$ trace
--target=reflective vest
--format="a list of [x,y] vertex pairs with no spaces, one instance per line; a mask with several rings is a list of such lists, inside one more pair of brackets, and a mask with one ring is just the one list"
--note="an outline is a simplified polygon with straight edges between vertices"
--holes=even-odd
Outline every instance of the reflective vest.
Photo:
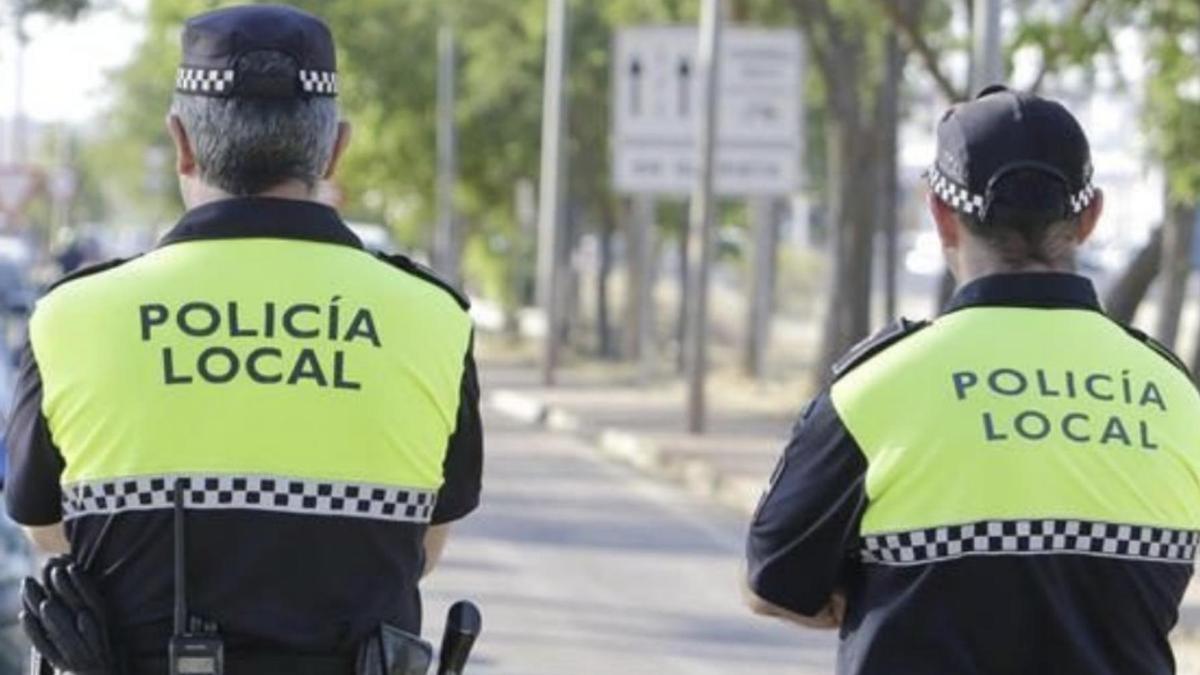
[[210,203],[188,212],[155,249],[136,258],[91,268],[56,285],[40,300],[31,319],[9,434],[11,469],[5,497],[14,520],[34,526],[64,521],[72,550],[104,587],[118,642],[136,653],[158,654],[165,647],[171,615],[171,508],[176,487],[182,489],[188,517],[191,607],[241,645],[286,645],[316,653],[349,649],[385,621],[415,633],[420,625],[419,579],[423,570],[425,527],[458,519],[478,506],[483,448],[467,301],[411,260],[370,253],[332,210],[314,203],[243,197]]
[[275,239],[229,239],[167,245],[113,269],[60,286],[41,300],[30,324],[30,340],[43,379],[43,408],[51,434],[64,457],[65,516],[165,506],[174,477],[190,477],[188,506],[201,509],[240,508],[356,515],[427,522],[439,487],[448,439],[455,427],[461,381],[471,330],[468,316],[447,291],[355,248]]

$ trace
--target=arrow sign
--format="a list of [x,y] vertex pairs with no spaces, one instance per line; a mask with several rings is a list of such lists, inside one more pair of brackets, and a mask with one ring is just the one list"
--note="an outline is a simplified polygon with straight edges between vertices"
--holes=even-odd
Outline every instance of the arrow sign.
[[677,106],[680,117],[688,117],[690,113],[690,108],[691,92],[690,87],[691,65],[688,59],[682,57],[679,61],[677,72],[678,76],[677,97]]
[[78,176],[74,169],[65,166],[54,169],[46,181],[46,191],[53,200],[60,203],[69,203],[74,197],[78,187]]
[[[613,40],[612,166],[614,187],[622,194],[689,195],[695,184],[697,124],[703,77],[697,60],[699,33],[694,26],[647,25],[618,28]],[[724,31],[719,59],[722,75],[717,96],[722,110],[717,130],[715,181],[717,193],[728,196],[787,195],[799,185],[803,137],[801,132],[803,53],[800,35],[795,29],[732,27]]]
[[17,166],[0,166],[0,211],[15,214],[21,213],[38,191],[41,182],[39,173],[33,168]]
[[631,60],[630,69],[630,107],[632,115],[636,116],[641,114],[642,103],[641,98],[641,85],[643,69],[641,62],[636,56]]

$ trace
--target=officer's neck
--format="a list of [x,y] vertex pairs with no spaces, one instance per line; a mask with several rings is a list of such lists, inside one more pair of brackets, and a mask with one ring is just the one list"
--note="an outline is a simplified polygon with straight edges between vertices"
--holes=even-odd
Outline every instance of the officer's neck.
[[1075,261],[1073,256],[1055,264],[1033,259],[1017,262],[1008,261],[989,251],[972,248],[960,252],[951,262],[953,274],[959,287],[977,279],[998,274],[1029,273],[1071,273],[1076,271]]
[[[190,210],[214,202],[231,199],[236,196],[220,189],[197,181],[184,190],[184,196],[185,206]],[[254,195],[258,197],[295,200],[300,201],[315,201],[315,191],[302,181],[296,180],[288,180]]]

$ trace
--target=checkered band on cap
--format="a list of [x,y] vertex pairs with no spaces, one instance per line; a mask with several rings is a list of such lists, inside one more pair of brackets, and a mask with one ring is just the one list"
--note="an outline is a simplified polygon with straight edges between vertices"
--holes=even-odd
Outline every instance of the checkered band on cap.
[[1072,215],[1076,215],[1084,210],[1091,204],[1094,199],[1096,192],[1094,185],[1090,181],[1078,192],[1070,195],[1069,202]]
[[1045,519],[1037,520],[989,521],[867,536],[863,537],[861,551],[864,562],[896,566],[925,564],[971,556],[1067,554],[1172,563],[1193,563],[1200,541],[1200,532],[1147,526],[1071,520]]
[[232,91],[235,74],[233,69],[211,69],[180,67],[177,72],[176,90],[183,93],[224,94]]
[[968,215],[974,215],[982,211],[985,201],[983,196],[974,194],[965,188],[952,181],[939,171],[936,165],[928,169],[927,176],[931,190],[944,202],[955,210]]
[[[957,211],[970,215],[981,214],[986,201],[984,196],[975,194],[951,180],[941,173],[935,165],[928,170],[927,177],[931,190],[947,204]],[[1096,192],[1094,185],[1090,181],[1080,190],[1068,196],[1070,215],[1077,215],[1088,207],[1094,199]]]
[[394,486],[270,476],[202,475],[161,475],[74,483],[63,487],[63,511],[65,520],[85,516],[173,508],[175,482],[181,480],[187,509],[200,510],[240,509],[310,515],[335,516],[418,523],[429,523],[436,499],[434,491]]
[[338,84],[336,72],[305,70],[300,70],[299,73],[302,89],[308,94],[335,96],[338,92]]

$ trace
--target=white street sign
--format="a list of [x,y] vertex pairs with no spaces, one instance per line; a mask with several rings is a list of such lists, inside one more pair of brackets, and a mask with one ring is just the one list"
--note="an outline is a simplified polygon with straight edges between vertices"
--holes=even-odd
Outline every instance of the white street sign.
[[10,165],[8,166],[0,166],[0,211],[16,214],[21,212],[27,203],[35,194],[39,187],[39,175],[34,169],[21,166]]
[[[701,95],[695,71],[699,32],[693,27],[637,27],[618,30],[615,41],[613,107],[613,178],[617,192],[687,196],[693,187],[696,158],[695,134]],[[802,135],[800,101],[803,52],[798,31],[782,29],[730,28],[723,33],[720,58],[719,119],[715,188],[722,195],[782,195],[794,192],[799,184]]]
[[61,166],[56,168],[49,173],[46,182],[46,191],[55,202],[62,203],[67,203],[74,199],[78,186],[78,175],[72,167]]

